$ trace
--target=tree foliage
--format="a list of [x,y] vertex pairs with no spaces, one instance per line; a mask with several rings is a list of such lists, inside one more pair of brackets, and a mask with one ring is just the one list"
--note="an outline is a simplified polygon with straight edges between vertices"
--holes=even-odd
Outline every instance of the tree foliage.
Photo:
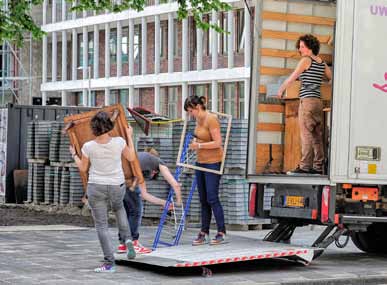
[[31,17],[30,13],[33,5],[37,5],[41,4],[44,0],[0,0],[0,41],[7,40],[20,46],[23,44],[23,40],[26,33],[31,33],[33,38],[38,39],[42,37],[45,33],[35,23]]
[[[30,32],[34,39],[39,39],[45,34],[33,20],[31,16],[31,6],[43,4],[43,0],[0,0],[0,43],[5,40],[16,44],[22,46],[25,35]],[[178,6],[177,16],[180,20],[186,18],[191,14],[199,28],[206,29],[212,28],[219,32],[224,31],[215,23],[207,22],[202,20],[204,15],[214,11],[226,11],[231,9],[230,5],[219,0],[177,0]],[[123,0],[119,1],[109,0],[65,0],[72,5],[71,10],[82,11],[102,11],[119,12],[127,9],[131,9],[137,11],[141,11],[145,8],[146,0]],[[160,0],[160,3],[166,3],[166,0]]]
[[[178,6],[177,16],[180,20],[188,17],[190,12],[191,13],[196,23],[200,28],[205,29],[213,28],[220,33],[223,30],[215,23],[209,23],[202,20],[203,15],[207,14],[213,11],[227,11],[231,9],[230,5],[220,0],[177,0]],[[141,11],[145,8],[146,0],[123,0],[119,1],[103,0],[96,1],[92,0],[79,0],[77,4],[72,9],[80,11],[87,10],[103,11],[106,10],[114,12],[119,12],[127,9],[131,9],[137,11]],[[166,3],[167,1],[163,0],[159,3]],[[66,0],[70,2],[75,2],[71,0]]]

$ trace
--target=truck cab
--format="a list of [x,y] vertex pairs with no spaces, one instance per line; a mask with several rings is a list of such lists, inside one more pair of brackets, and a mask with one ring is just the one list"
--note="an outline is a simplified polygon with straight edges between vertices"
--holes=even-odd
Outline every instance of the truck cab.
[[[351,239],[359,249],[368,252],[387,253],[387,138],[384,130],[387,120],[384,114],[387,103],[387,37],[382,36],[387,33],[387,0],[356,1],[352,0],[322,1],[258,1],[254,1],[254,42],[251,75],[247,177],[250,184],[250,215],[271,219],[278,225],[265,240],[280,242],[289,240],[296,227],[311,224],[326,225],[326,229],[313,246],[326,247],[343,235]],[[321,92],[324,108],[323,138],[325,159],[323,175],[307,174],[287,175],[288,171],[298,166],[301,150],[298,122],[298,94],[300,83],[296,82],[286,90],[285,98],[281,100],[273,96],[283,80],[291,73],[299,59],[292,45],[298,36],[305,33],[313,33],[321,42],[320,56],[332,68],[333,80],[322,84]]]

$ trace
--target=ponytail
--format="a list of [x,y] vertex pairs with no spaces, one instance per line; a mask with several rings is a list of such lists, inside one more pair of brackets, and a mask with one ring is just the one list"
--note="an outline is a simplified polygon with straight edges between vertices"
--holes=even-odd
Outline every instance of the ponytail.
[[206,101],[207,101],[205,96],[202,96],[200,97],[196,95],[191,96],[187,97],[184,103],[184,110],[188,112],[188,108],[196,108],[196,106],[200,105],[203,110],[206,110]]

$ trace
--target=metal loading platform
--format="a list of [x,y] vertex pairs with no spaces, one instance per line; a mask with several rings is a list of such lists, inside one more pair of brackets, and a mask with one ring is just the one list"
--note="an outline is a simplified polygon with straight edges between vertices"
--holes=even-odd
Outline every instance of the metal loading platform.
[[168,268],[173,267],[178,268],[201,267],[206,267],[212,265],[236,262],[240,262],[256,260],[271,259],[286,259],[295,261],[307,265],[312,261],[315,255],[324,249],[285,244],[277,243],[248,238],[232,236],[227,243],[213,246],[209,245],[193,246],[189,244],[160,248],[148,254],[141,255],[137,255],[135,259],[128,260],[125,254],[116,254],[116,261],[128,261],[136,263]]

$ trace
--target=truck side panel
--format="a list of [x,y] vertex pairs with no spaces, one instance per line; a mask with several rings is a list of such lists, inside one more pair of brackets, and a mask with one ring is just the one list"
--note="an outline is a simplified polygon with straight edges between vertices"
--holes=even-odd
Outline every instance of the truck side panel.
[[[387,180],[387,138],[385,130],[387,120],[385,115],[387,103],[387,36],[387,1],[356,1],[355,8],[354,45],[352,80],[351,112],[350,157],[349,174],[351,178],[383,180]],[[363,146],[377,147],[369,149],[366,148],[358,149]]]
[[338,15],[337,19],[334,88],[331,157],[331,179],[335,182],[346,182],[370,184],[387,184],[387,138],[384,130],[387,121],[384,114],[387,106],[387,37],[383,36],[387,31],[387,1],[380,0],[368,1],[345,1],[338,1]]

